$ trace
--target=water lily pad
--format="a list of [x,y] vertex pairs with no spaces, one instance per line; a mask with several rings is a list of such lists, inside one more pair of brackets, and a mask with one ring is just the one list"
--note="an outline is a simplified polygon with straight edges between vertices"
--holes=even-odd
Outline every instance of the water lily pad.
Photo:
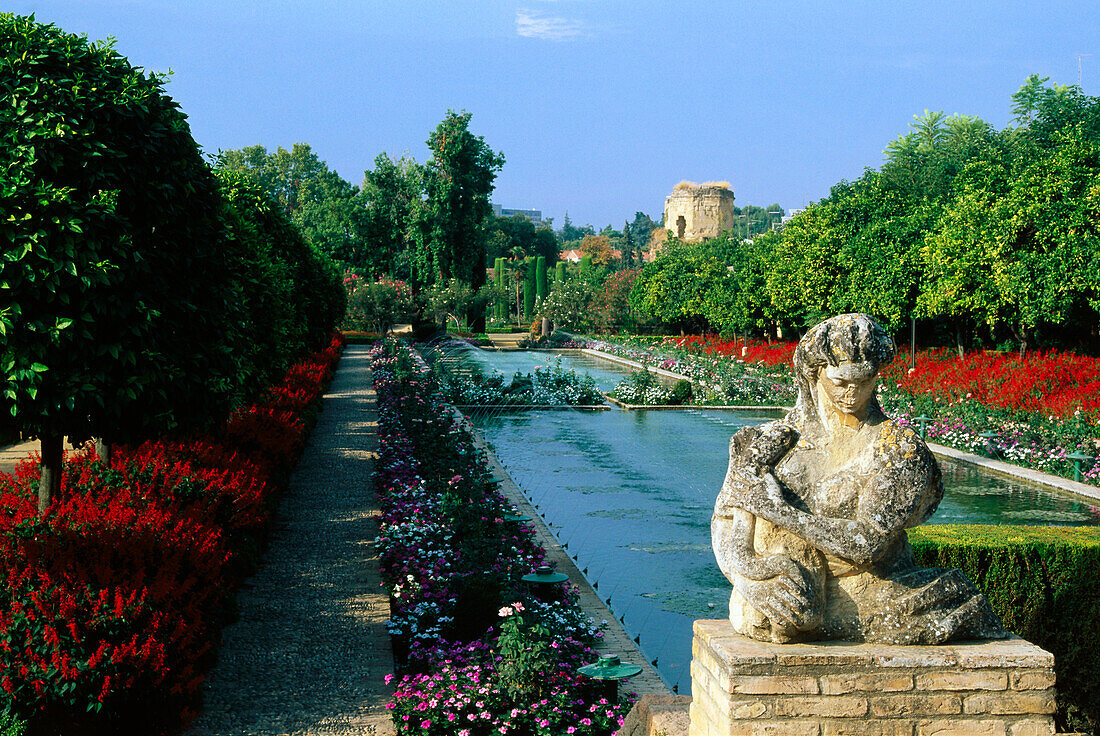
[[728,604],[729,590],[715,588],[677,592],[660,592],[643,594],[643,597],[653,599],[662,610],[683,615],[693,619],[700,618],[724,618],[729,615]]

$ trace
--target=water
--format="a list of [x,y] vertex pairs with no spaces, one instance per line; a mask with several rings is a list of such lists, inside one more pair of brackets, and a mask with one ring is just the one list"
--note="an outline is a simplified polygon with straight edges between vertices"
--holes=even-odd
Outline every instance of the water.
[[[640,646],[668,684],[685,694],[690,690],[691,622],[698,618],[726,618],[730,586],[716,566],[711,549],[709,531],[711,509],[727,468],[729,437],[741,427],[766,422],[777,414],[689,409],[673,411],[544,412],[475,414],[472,418],[518,485],[525,490],[578,564],[631,633],[640,637]],[[1072,496],[994,476],[954,461],[940,460],[948,493],[931,523],[1100,524],[1100,509]],[[501,367],[506,376],[518,369],[526,373],[554,358],[542,353],[479,353],[465,357]],[[561,359],[592,375],[603,390],[610,390],[627,371],[607,361],[583,355]]]

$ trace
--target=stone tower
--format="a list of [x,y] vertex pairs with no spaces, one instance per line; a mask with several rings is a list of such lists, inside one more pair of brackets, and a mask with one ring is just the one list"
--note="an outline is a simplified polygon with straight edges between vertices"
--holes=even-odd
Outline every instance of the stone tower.
[[728,182],[706,182],[700,185],[683,180],[665,200],[664,217],[665,227],[681,240],[695,242],[714,237],[737,226],[734,205],[735,195]]

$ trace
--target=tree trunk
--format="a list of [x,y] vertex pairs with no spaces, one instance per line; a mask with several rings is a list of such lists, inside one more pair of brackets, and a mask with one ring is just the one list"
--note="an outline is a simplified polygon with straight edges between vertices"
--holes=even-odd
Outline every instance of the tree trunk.
[[110,464],[110,454],[111,452],[109,443],[101,437],[94,440],[95,451],[98,458],[103,464],[108,465]]
[[955,326],[955,331],[957,350],[958,355],[960,360],[963,359],[965,354],[963,338],[963,326],[960,320]]
[[1013,327],[1014,335],[1019,343],[1019,357],[1023,358],[1026,354],[1029,343],[1029,331],[1024,325],[1017,325]]
[[41,458],[40,468],[41,474],[38,492],[38,511],[40,515],[44,515],[52,500],[58,498],[60,494],[63,454],[63,437],[59,434],[44,435],[40,438]]

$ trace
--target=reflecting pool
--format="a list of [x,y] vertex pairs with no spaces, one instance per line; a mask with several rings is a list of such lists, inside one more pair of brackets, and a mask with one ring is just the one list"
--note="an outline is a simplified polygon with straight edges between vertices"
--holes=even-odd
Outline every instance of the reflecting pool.
[[[522,487],[571,554],[632,635],[639,635],[641,648],[669,685],[686,694],[690,690],[691,622],[697,618],[727,617],[729,586],[714,562],[709,537],[710,514],[726,469],[729,437],[741,427],[766,422],[779,414],[690,409],[670,411],[475,413],[470,417],[518,485]],[[1100,509],[1074,497],[995,476],[963,464],[941,459],[947,494],[931,523],[1100,524]],[[558,357],[536,352],[493,353],[474,350],[462,356],[510,375],[517,370],[527,372]],[[592,376],[604,391],[614,387],[627,371],[616,364],[581,354],[560,358]]]

